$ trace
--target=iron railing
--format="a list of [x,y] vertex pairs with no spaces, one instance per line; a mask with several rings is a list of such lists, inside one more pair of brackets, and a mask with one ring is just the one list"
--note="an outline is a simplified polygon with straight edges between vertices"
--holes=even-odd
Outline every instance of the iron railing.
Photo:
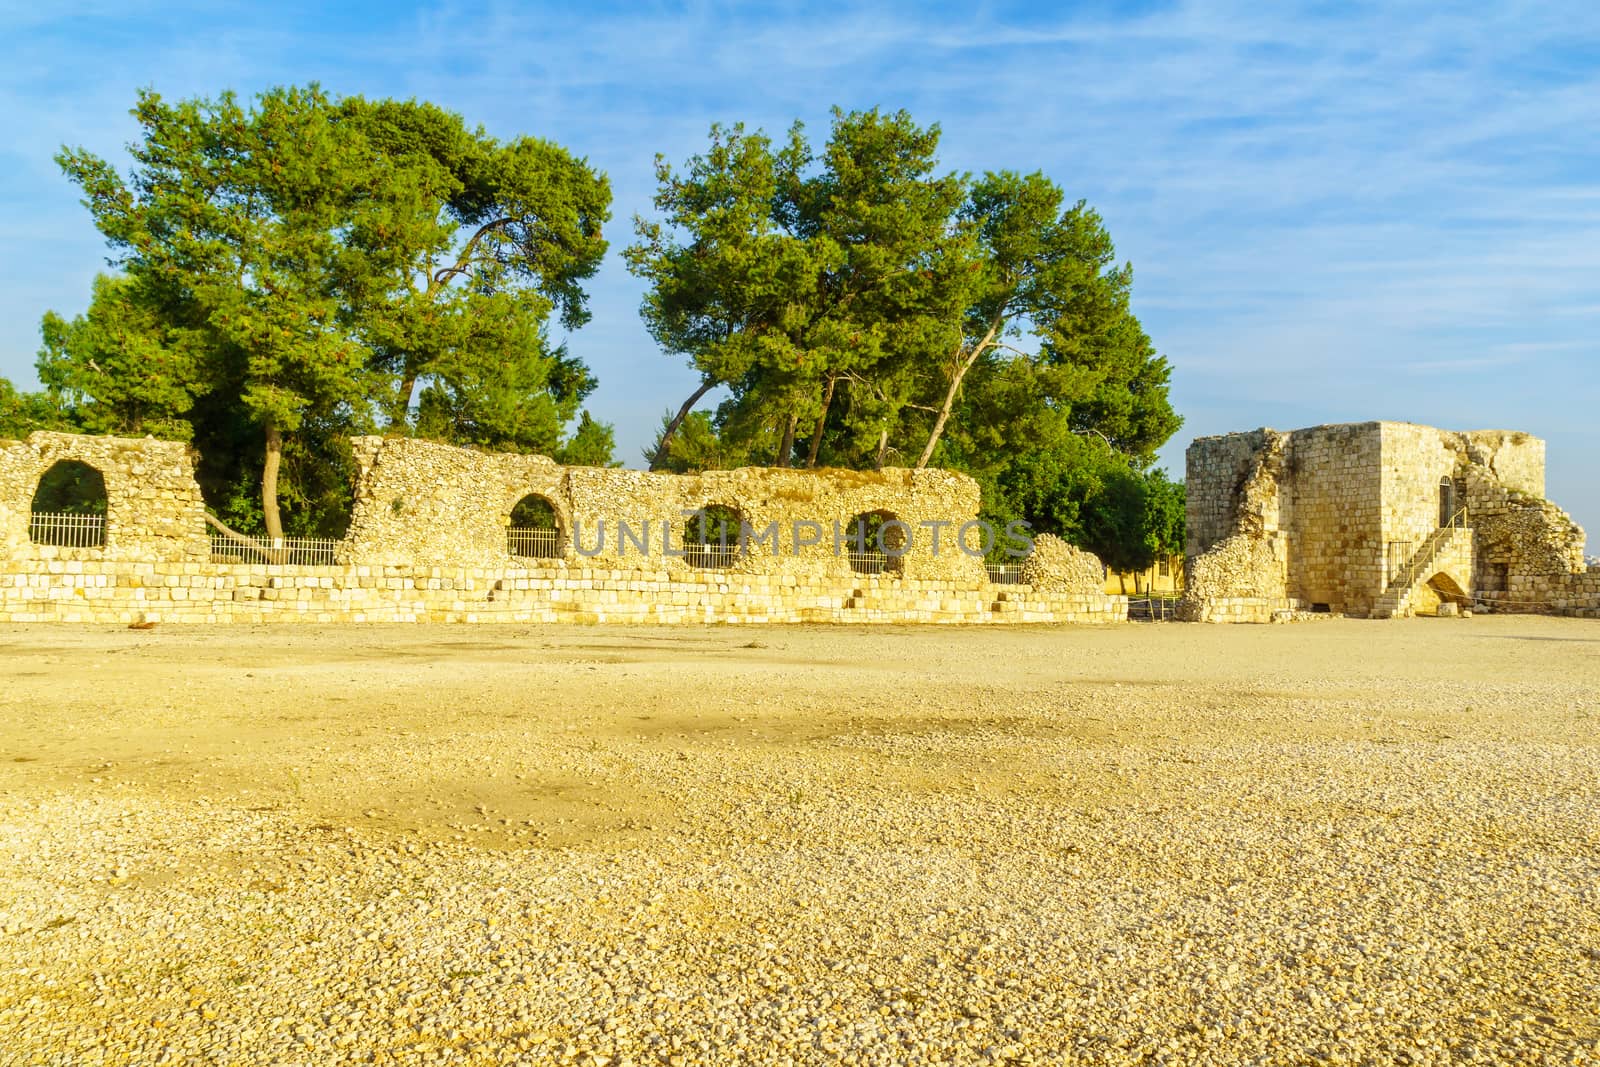
[[847,554],[851,569],[856,573],[866,575],[898,574],[902,570],[900,558],[881,551],[861,551],[851,550]]
[[560,531],[555,528],[511,527],[507,529],[507,545],[510,555],[523,558],[556,559],[563,557]]
[[1019,564],[1000,564],[986,563],[986,570],[989,581],[993,584],[1023,584],[1022,569]]
[[1168,621],[1176,618],[1178,606],[1181,601],[1181,594],[1151,594],[1131,596],[1128,601],[1128,617],[1130,621]]
[[105,543],[105,515],[87,514],[68,514],[35,512],[30,515],[29,530],[30,541],[39,545],[72,548],[103,548]]
[[1403,593],[1413,587],[1426,570],[1430,569],[1447,540],[1452,536],[1455,530],[1467,528],[1467,510],[1464,506],[1450,516],[1450,521],[1442,525],[1432,533],[1419,550],[1390,578],[1389,591]]
[[260,563],[308,566],[330,566],[336,564],[336,554],[340,541],[327,538],[272,538],[242,535],[230,536],[214,532],[210,536],[210,558],[213,563]]
[[725,569],[732,566],[739,557],[740,550],[738,545],[706,544],[688,543],[683,546],[684,560],[690,566],[703,569]]

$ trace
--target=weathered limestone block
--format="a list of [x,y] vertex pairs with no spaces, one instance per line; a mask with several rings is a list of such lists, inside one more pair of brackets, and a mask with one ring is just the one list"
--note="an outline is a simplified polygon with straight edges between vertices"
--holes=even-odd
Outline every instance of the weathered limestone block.
[[386,566],[382,583],[364,567],[306,567],[283,565],[85,562],[74,572],[62,560],[10,560],[0,582],[0,622],[201,623],[483,622],[670,623],[815,622],[908,624],[1111,623],[1126,620],[1127,598],[1011,589],[998,599],[981,583],[865,577],[746,575],[686,572],[668,583],[655,570],[495,567]]

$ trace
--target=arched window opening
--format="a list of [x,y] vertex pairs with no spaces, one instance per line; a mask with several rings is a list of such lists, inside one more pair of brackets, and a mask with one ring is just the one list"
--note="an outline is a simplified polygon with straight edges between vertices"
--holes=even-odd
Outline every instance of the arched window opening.
[[732,566],[740,556],[744,516],[735,507],[719,504],[710,504],[698,510],[684,521],[681,539],[685,562],[692,567],[707,569],[720,569]]
[[538,494],[529,494],[521,499],[512,510],[507,533],[507,551],[514,557],[540,559],[563,558],[565,554],[561,527],[554,507],[548,499]]
[[874,575],[897,575],[903,572],[903,558],[909,547],[909,527],[889,510],[879,510],[859,514],[851,518],[842,530],[842,543],[846,549],[852,571],[859,574]]
[[55,463],[41,478],[32,501],[29,531],[30,538],[35,544],[73,548],[103,548],[105,543],[105,520],[108,500],[103,476],[99,470],[82,462],[66,460]]

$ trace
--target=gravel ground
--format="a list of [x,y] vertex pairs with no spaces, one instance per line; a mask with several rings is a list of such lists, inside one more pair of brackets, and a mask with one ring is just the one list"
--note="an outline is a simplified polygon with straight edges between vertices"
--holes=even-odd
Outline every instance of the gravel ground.
[[1600,623],[1502,617],[1225,628],[1166,624],[1097,629],[600,628],[0,629],[0,1064],[908,1064],[1312,1064],[1600,1064]]

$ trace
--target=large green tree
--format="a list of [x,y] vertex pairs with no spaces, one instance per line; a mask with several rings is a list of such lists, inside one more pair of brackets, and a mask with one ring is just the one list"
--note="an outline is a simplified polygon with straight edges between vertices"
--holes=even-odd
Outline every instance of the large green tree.
[[[814,153],[798,124],[781,146],[740,127],[713,127],[710,149],[678,170],[658,160],[657,217],[635,220],[639,238],[628,252],[630,267],[650,284],[641,313],[665,351],[688,359],[700,376],[699,388],[666,423],[649,458],[666,470],[754,463],[860,466],[934,463],[971,473],[982,484],[987,517],[1003,521],[1020,518],[1126,561],[1147,551],[1153,517],[1144,513],[1153,454],[1181,425],[1168,397],[1170,371],[1131,310],[1132,268],[1119,261],[1102,219],[1043,175],[996,171],[973,177],[939,172],[937,126],[919,127],[905,113],[835,112],[828,142]],[[728,396],[713,412],[694,406],[719,386]]]
[[336,118],[345,133],[385,163],[385,209],[349,236],[368,272],[358,328],[387,377],[383,407],[392,429],[406,425],[419,388],[434,435],[489,447],[553,450],[562,428],[595,385],[585,366],[548,342],[545,325],[553,311],[569,330],[589,321],[582,281],[595,273],[607,247],[600,230],[609,215],[609,182],[559,146],[529,136],[502,143],[465,127],[460,117],[428,104],[356,98],[341,101]]
[[678,427],[705,393],[721,385],[731,394],[713,418],[727,454],[784,467],[800,459],[815,467],[831,430],[840,454],[877,457],[895,416],[912,389],[902,370],[907,351],[926,349],[931,324],[922,312],[938,279],[928,268],[949,235],[947,222],[961,200],[961,180],[936,174],[937,128],[919,128],[905,113],[835,113],[829,142],[815,156],[797,123],[782,146],[740,127],[713,127],[709,152],[692,158],[680,173],[658,159],[657,220],[636,219],[639,240],[627,251],[630,268],[650,283],[641,314],[665,351],[686,357],[701,376],[700,386],[668,424],[654,459],[665,463]]
[[463,443],[553,452],[594,382],[584,366],[547,342],[546,321],[554,309],[570,327],[586,317],[580,285],[598,266],[609,195],[605,179],[555,145],[527,138],[503,144],[427,103],[332,99],[313,86],[270,90],[246,106],[233,95],[169,104],[152,92],[141,93],[134,111],[141,127],[128,177],[86,150],[64,150],[58,158],[118,256],[124,279],[102,283],[85,318],[70,324],[48,320],[40,375],[84,400],[97,428],[132,430],[148,419],[187,418],[219,495],[237,500],[243,470],[257,469],[261,520],[272,537],[283,533],[279,485],[286,461],[337,483],[343,436],[379,427],[424,432]]
[[628,251],[630,267],[650,284],[641,313],[665,351],[688,358],[701,384],[665,428],[653,459],[667,463],[679,428],[705,394],[721,386],[730,397],[708,416],[725,455],[749,462],[863,465],[880,465],[893,454],[918,466],[994,464],[1004,449],[1015,450],[1040,420],[1056,422],[1051,431],[1099,435],[1136,460],[1145,462],[1179,424],[1166,398],[1167,367],[1129,309],[1131,270],[1115,262],[1111,240],[1098,216],[1040,174],[987,173],[975,179],[938,172],[938,127],[918,127],[906,113],[836,112],[828,142],[814,155],[798,124],[782,147],[741,127],[713,127],[709,152],[691,158],[681,172],[658,160],[657,218],[635,220],[639,239]]

